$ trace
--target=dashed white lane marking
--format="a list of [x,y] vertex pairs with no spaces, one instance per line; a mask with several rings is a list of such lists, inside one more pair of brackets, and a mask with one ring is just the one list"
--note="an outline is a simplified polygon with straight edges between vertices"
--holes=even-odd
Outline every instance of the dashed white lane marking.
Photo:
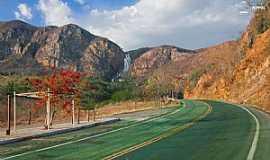
[[23,156],[39,152],[44,151],[55,148],[63,146],[80,142],[93,138],[99,137],[102,136],[116,132],[129,128],[142,124],[146,122],[150,122],[156,120],[165,116],[171,115],[176,113],[186,107],[182,107],[182,108],[175,110],[175,111],[165,115],[151,119],[138,123],[128,126],[124,127],[114,130],[110,131],[95,135],[87,137],[73,141],[71,141],[67,142],[52,146],[36,150],[30,151],[15,155],[0,159],[1,160],[8,160],[14,158]]
[[253,160],[254,158],[254,157],[256,150],[259,138],[260,130],[260,125],[259,121],[255,115],[249,110],[246,108],[241,106],[241,108],[248,112],[254,119],[256,123],[256,129],[252,144],[247,157],[247,160]]

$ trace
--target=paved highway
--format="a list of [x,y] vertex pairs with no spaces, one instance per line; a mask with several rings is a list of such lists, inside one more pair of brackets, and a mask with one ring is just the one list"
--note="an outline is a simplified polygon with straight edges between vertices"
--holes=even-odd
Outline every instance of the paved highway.
[[163,160],[172,159],[195,160],[270,160],[270,116],[263,112],[250,108],[247,110],[235,105],[211,101],[205,101],[213,108],[211,113],[207,117],[200,121],[192,127],[167,138],[130,153],[118,158],[125,160],[129,159],[136,160]]
[[0,146],[0,157],[5,160],[12,159],[24,160],[31,159],[48,160],[52,159],[63,160],[75,159],[82,160],[116,159],[123,160],[218,160],[269,160],[270,154],[270,115],[255,109],[227,103],[212,101],[206,101],[202,102],[185,100],[185,106],[180,109],[176,108],[170,110],[165,114],[142,121],[136,122],[122,122],[106,126],[77,131],[71,133],[23,142],[4,146]]

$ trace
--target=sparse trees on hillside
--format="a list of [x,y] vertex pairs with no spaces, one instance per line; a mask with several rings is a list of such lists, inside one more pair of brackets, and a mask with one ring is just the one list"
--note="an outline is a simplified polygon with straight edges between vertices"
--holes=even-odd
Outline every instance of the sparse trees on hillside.
[[161,100],[166,96],[168,96],[172,94],[170,93],[174,90],[174,86],[169,80],[168,82],[168,77],[162,76],[155,76],[155,75],[146,81],[146,82],[144,86],[144,93],[145,97],[147,97],[151,99],[155,99],[156,102],[160,105]]
[[133,100],[139,97],[139,92],[135,82],[133,80],[129,79],[123,79],[118,81],[110,82],[104,80],[100,78],[96,78],[92,77],[91,78],[87,78],[83,80],[81,87],[81,104],[84,109],[88,111],[93,111],[94,119],[95,121],[96,111],[95,113],[96,108],[100,107],[109,103],[113,103],[130,100],[133,99]]

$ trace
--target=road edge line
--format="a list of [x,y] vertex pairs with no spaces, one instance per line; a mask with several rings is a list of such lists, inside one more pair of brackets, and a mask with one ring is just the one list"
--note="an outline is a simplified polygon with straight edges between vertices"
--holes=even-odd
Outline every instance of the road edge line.
[[256,116],[248,109],[246,107],[240,106],[242,109],[246,111],[252,116],[256,123],[256,131],[253,138],[252,144],[251,146],[246,160],[253,160],[254,158],[257,147],[258,141],[259,141],[260,129],[260,123]]
[[212,101],[218,102],[234,105],[240,107],[240,108],[249,113],[249,115],[251,115],[255,121],[256,125],[256,129],[255,134],[253,138],[252,144],[251,146],[247,157],[246,160],[253,160],[254,158],[257,147],[258,141],[259,141],[260,129],[260,123],[258,119],[248,108],[236,103],[229,102],[221,100],[209,100]]

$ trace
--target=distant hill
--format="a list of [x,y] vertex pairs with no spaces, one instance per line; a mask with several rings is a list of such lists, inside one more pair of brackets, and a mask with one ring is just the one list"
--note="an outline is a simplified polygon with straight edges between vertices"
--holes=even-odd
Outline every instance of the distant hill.
[[144,79],[151,75],[155,70],[165,65],[178,62],[179,63],[181,63],[181,61],[184,61],[195,54],[196,52],[192,50],[189,50],[176,47],[174,46],[165,45],[156,47],[148,48],[144,48],[136,50],[129,52],[133,60],[131,61],[133,62],[131,66],[130,71],[131,75],[135,77]]

